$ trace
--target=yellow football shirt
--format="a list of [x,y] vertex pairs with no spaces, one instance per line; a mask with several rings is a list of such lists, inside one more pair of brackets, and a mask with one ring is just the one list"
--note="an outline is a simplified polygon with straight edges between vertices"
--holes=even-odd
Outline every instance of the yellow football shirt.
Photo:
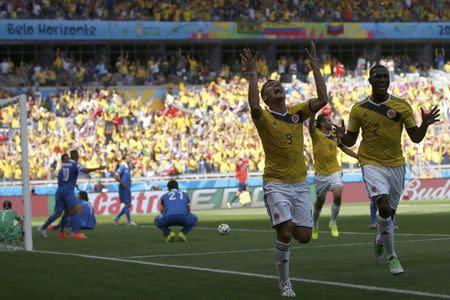
[[403,125],[407,128],[417,126],[412,109],[406,101],[396,97],[391,96],[385,102],[378,104],[372,102],[370,97],[354,105],[351,110],[349,120],[348,130],[354,132],[358,132],[361,127],[362,133],[362,139],[358,151],[358,158],[361,165],[366,164],[372,164],[389,167],[399,166],[404,165],[405,161],[402,151],[401,140]]
[[253,119],[265,153],[265,165],[263,177],[264,181],[270,181],[290,183],[305,181],[307,172],[304,154],[303,127],[303,122],[310,117],[312,113],[310,110],[308,101],[291,107],[284,115],[264,110],[261,118],[257,120]]
[[332,135],[325,135],[321,130],[317,129],[311,134],[312,146],[313,144],[314,168],[316,174],[327,175],[331,175],[342,170],[338,162],[337,157],[337,144],[336,137]]

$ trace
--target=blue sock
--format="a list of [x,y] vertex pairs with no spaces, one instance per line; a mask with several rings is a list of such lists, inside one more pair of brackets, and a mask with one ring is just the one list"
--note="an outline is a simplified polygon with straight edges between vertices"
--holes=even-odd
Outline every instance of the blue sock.
[[122,210],[125,215],[126,215],[127,221],[129,224],[131,221],[129,206],[125,206]]
[[45,230],[46,230],[49,225],[57,219],[60,215],[55,213],[52,214],[52,215],[48,217],[47,221],[40,227]]
[[375,202],[373,201],[371,201],[370,210],[370,215],[371,213],[370,219],[370,223],[372,224],[376,224],[376,217],[377,207]]
[[81,228],[81,214],[77,212],[71,215],[71,224],[72,234],[79,233],[79,232]]
[[115,216],[115,219],[118,220],[119,220],[124,213],[124,211],[125,207],[123,207],[120,212],[120,213]]

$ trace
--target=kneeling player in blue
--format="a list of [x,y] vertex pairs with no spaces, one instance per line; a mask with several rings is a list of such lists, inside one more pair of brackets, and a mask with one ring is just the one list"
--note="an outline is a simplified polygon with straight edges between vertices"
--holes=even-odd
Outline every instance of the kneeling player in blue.
[[85,191],[80,191],[79,196],[80,201],[81,199],[82,212],[81,216],[82,226],[81,228],[91,230],[95,229],[96,225],[96,219],[94,209],[91,203],[89,202],[88,195]]
[[[89,201],[87,192],[83,191],[80,191],[78,195],[82,209],[81,214],[81,229],[86,230],[91,230],[95,229],[96,225],[96,219],[94,209],[92,205]],[[51,228],[53,229],[51,230],[57,230],[61,227],[61,223]],[[69,220],[65,227],[71,227],[70,218]]]
[[[194,228],[197,224],[198,219],[196,215],[192,214],[190,210],[190,201],[187,193],[178,190],[178,181],[171,179],[167,185],[169,191],[161,197],[161,214],[155,218],[155,225],[163,231],[164,236],[166,236],[166,242],[172,242],[177,236],[180,241],[187,242],[186,234]],[[181,232],[177,234],[169,228],[172,226],[183,226]]]

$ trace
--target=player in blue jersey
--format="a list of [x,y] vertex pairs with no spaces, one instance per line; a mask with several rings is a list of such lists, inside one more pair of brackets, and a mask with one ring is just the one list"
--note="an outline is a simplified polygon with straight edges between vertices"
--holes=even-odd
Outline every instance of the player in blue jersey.
[[[63,185],[63,173],[62,168],[61,168],[57,175],[58,185],[55,196],[55,202],[54,213],[48,217],[48,218],[44,224],[39,228],[39,231],[43,237],[47,238],[47,231],[46,231],[49,225],[62,215],[62,214],[64,210],[64,202],[62,196],[60,187],[64,186]],[[68,154],[65,153],[61,155],[61,163],[63,164],[68,163],[70,159]]]
[[[81,229],[93,230],[96,226],[96,219],[94,209],[92,205],[89,201],[87,192],[85,191],[80,191],[78,195],[79,200],[82,207],[81,220]],[[57,224],[59,225],[54,226],[50,229],[50,225],[48,230],[54,230],[59,230],[61,224]],[[66,224],[66,227],[70,227],[72,225],[70,224]]]
[[124,206],[118,215],[115,216],[113,220],[116,224],[118,224],[121,216],[124,215],[126,216],[128,225],[136,226],[137,224],[131,220],[130,212],[131,202],[131,171],[129,157],[128,158],[124,156],[117,170],[113,175],[116,181],[119,182],[119,194],[120,202],[124,204]]
[[74,238],[81,238],[83,239],[88,238],[84,234],[79,232],[81,228],[81,221],[82,207],[74,191],[79,173],[88,173],[105,169],[105,166],[102,166],[94,168],[87,168],[78,163],[79,155],[77,150],[72,150],[70,153],[70,160],[67,162],[62,164],[61,170],[62,174],[62,178],[61,183],[58,183],[58,188],[60,191],[64,204],[65,212],[61,224],[60,231],[57,237],[64,238],[70,237],[64,233],[64,229],[67,225],[70,217],[72,236]]
[[[183,242],[187,241],[186,234],[194,228],[197,224],[198,219],[196,215],[192,214],[190,210],[190,201],[187,193],[179,190],[177,181],[173,179],[168,182],[167,186],[169,191],[161,197],[161,214],[155,218],[155,225],[163,231],[164,236],[166,236],[166,242],[172,242],[176,237]],[[183,226],[182,230],[177,234],[168,227],[173,226]]]

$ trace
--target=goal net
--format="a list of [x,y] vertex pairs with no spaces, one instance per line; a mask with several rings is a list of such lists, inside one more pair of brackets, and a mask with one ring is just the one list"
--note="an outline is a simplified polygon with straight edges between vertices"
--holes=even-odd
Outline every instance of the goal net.
[[0,110],[4,110],[7,106],[18,105],[20,122],[20,138],[21,158],[22,180],[23,217],[19,216],[18,212],[14,210],[12,203],[8,203],[7,198],[0,203],[0,251],[7,251],[24,250],[31,251],[33,248],[32,244],[31,199],[29,173],[28,150],[27,114],[27,103],[25,95],[20,95],[15,97],[7,99],[0,99]]

